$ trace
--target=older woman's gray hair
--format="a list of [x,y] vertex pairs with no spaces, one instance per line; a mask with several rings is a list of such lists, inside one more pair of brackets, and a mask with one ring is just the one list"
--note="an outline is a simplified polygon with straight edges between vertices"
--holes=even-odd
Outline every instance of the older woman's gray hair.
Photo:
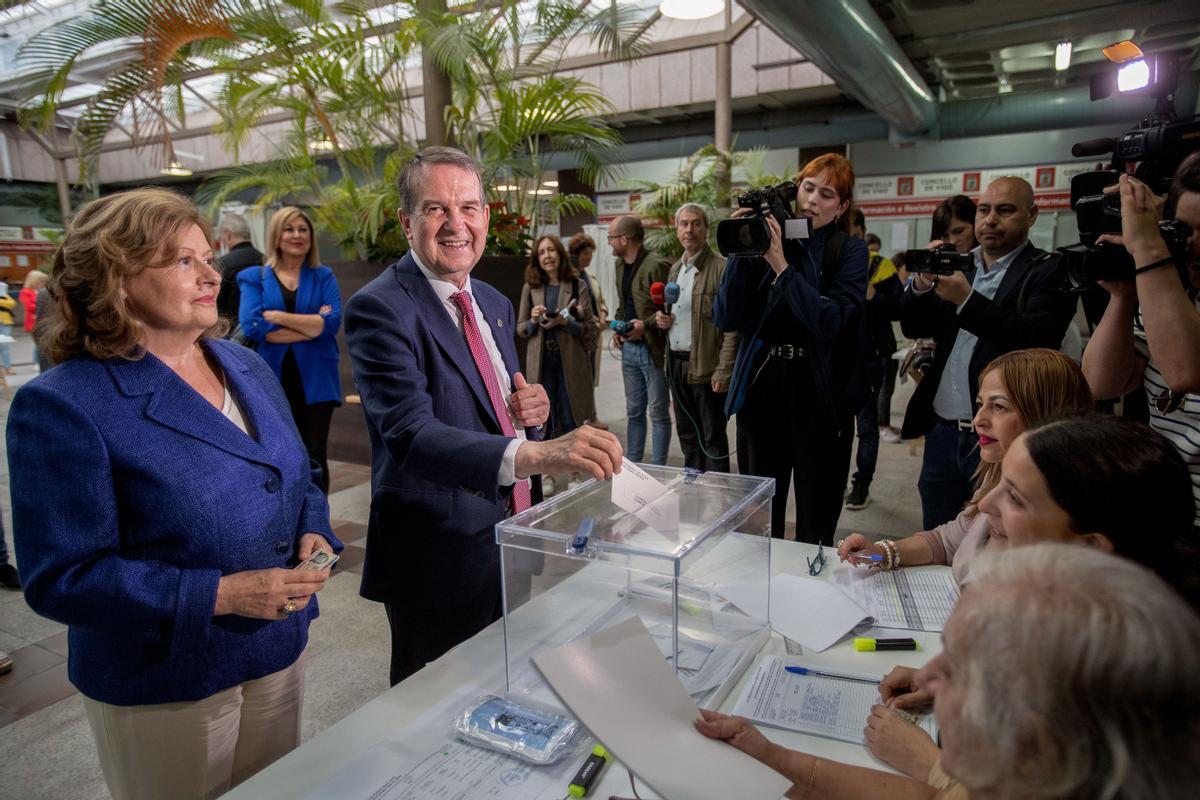
[[964,692],[953,773],[974,793],[1021,798],[1119,798],[1123,800],[1195,797],[1200,749],[1200,621],[1189,605],[1152,572],[1126,559],[1077,546],[1049,544],[1021,548],[980,560],[958,611],[952,664],[957,665]]

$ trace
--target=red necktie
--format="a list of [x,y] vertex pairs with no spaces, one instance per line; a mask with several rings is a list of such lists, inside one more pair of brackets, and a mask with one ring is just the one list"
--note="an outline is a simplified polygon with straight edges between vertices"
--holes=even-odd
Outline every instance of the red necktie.
[[[477,369],[485,385],[490,400],[503,434],[510,437],[516,436],[496,375],[474,315],[471,295],[464,290],[451,294],[450,299],[462,313],[464,334]],[[525,480],[518,478],[514,484],[510,502],[512,513],[516,514],[531,507],[530,485]]]

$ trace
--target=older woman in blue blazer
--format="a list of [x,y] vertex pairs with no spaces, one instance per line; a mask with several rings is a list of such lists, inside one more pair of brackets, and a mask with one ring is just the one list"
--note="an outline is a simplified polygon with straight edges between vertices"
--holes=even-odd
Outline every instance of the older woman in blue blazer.
[[141,189],[102,198],[80,208],[56,257],[50,291],[58,309],[43,341],[59,365],[22,387],[12,402],[7,433],[17,550],[31,608],[69,626],[69,678],[82,694],[108,786],[115,798],[213,798],[299,744],[304,648],[328,569],[296,570],[297,563],[341,548],[331,531],[326,503],[278,382],[258,354],[214,336],[219,325],[215,302],[221,277],[213,268],[210,230],[189,200],[162,189]]
[[321,468],[321,489],[328,491],[327,441],[333,410],[341,401],[336,335],[341,323],[342,312],[339,288],[331,268],[322,265],[310,218],[297,207],[284,207],[274,214],[268,225],[265,265],[247,268],[238,274],[240,297],[239,322],[244,333],[278,377],[307,450]]

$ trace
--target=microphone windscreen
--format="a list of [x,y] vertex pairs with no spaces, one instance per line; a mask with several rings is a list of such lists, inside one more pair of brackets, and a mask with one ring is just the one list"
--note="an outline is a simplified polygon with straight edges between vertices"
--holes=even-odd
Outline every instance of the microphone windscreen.
[[672,281],[667,283],[665,287],[665,303],[671,305],[675,304],[679,300],[680,294],[680,287],[678,283]]
[[665,284],[660,281],[652,282],[650,289],[651,299],[654,304],[659,305],[663,305],[665,302]]
[[1087,157],[1099,155],[1111,154],[1114,150],[1117,142],[1111,138],[1100,138],[1085,141],[1074,144],[1071,151],[1073,157]]

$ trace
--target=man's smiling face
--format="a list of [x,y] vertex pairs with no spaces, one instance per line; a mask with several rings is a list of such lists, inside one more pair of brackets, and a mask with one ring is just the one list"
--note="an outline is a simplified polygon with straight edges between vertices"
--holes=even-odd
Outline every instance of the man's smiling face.
[[471,270],[483,254],[490,218],[489,209],[483,201],[480,182],[473,171],[451,164],[433,164],[422,168],[419,183],[419,199],[412,213],[399,212],[400,221],[412,247],[425,267],[440,277],[462,287]]

